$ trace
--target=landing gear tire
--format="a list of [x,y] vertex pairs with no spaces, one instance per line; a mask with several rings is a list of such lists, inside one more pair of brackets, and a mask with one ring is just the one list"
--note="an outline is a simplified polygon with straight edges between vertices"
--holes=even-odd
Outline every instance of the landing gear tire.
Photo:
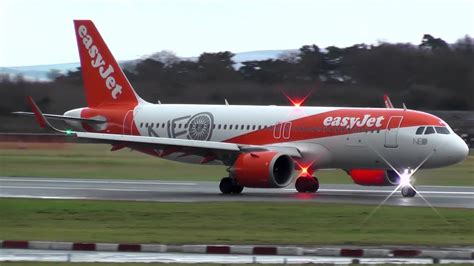
[[225,177],[221,179],[219,186],[220,191],[224,194],[238,194],[242,192],[244,188],[244,187],[240,185],[234,180],[229,177]]
[[405,186],[403,187],[402,188],[401,193],[403,197],[414,197],[416,195],[416,191],[411,187],[409,186]]
[[234,184],[233,188],[232,193],[236,194],[240,194],[243,191],[244,187],[240,185],[236,184]]
[[316,192],[319,188],[319,182],[317,178],[316,177],[308,176],[301,176],[296,180],[295,185],[296,190],[301,193],[312,193]]
[[221,179],[219,186],[220,191],[224,194],[228,194],[232,193],[233,185],[232,187],[232,182],[231,178],[227,177]]

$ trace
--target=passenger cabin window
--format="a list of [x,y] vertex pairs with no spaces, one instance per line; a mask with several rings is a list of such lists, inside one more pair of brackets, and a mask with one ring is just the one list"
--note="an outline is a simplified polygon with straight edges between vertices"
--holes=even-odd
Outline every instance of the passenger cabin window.
[[446,134],[446,135],[450,134],[449,130],[445,127],[435,127],[436,132],[439,134]]
[[425,135],[434,134],[435,132],[434,128],[432,127],[427,127],[424,133]]
[[416,131],[416,135],[422,135],[425,128],[426,127],[419,127]]

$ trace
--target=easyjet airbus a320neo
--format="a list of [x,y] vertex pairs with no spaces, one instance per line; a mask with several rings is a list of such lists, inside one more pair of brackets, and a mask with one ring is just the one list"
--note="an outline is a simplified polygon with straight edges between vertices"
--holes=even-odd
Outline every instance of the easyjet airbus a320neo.
[[[43,114],[33,100],[28,98],[34,113],[16,112],[25,115],[34,115],[40,125],[87,142],[112,144],[112,150],[128,148],[162,158],[179,161],[202,164],[220,163],[228,166],[228,176],[222,179],[219,187],[223,194],[239,193],[246,187],[271,188],[284,188],[294,181],[298,192],[316,192],[320,185],[314,174],[315,170],[333,168],[344,169],[356,184],[371,186],[393,185],[401,187],[402,195],[411,198],[417,193],[410,182],[410,177],[417,169],[443,167],[464,161],[468,154],[468,147],[443,120],[428,113],[406,109],[384,108],[304,107],[228,105],[156,104],[147,103],[137,95],[92,22],[88,20],[75,20],[74,24],[79,52],[85,92],[88,106],[68,111],[63,115]],[[76,129],[64,131],[54,128],[47,119],[62,119]]]

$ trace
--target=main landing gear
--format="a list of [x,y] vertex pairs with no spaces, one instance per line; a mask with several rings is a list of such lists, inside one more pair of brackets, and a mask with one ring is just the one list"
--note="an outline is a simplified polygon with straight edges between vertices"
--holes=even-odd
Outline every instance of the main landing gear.
[[233,179],[229,177],[226,177],[222,178],[219,185],[220,191],[224,194],[238,194],[242,192],[244,188],[244,187],[240,185]]
[[319,182],[317,178],[312,176],[306,175],[298,177],[298,178],[295,183],[295,187],[298,192],[303,193],[312,193],[316,192],[319,188]]
[[410,186],[406,185],[407,186],[403,186],[401,190],[401,193],[403,197],[414,197],[416,194],[416,192],[414,188]]

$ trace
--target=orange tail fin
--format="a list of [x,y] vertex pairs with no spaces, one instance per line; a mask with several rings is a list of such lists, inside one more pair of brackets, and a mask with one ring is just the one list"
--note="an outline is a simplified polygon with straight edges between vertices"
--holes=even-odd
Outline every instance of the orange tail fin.
[[138,104],[141,100],[137,95],[115,59],[102,38],[92,21],[88,20],[74,20],[75,31],[76,35],[80,58],[83,80],[87,103],[89,107],[97,107],[102,105],[117,104]]

